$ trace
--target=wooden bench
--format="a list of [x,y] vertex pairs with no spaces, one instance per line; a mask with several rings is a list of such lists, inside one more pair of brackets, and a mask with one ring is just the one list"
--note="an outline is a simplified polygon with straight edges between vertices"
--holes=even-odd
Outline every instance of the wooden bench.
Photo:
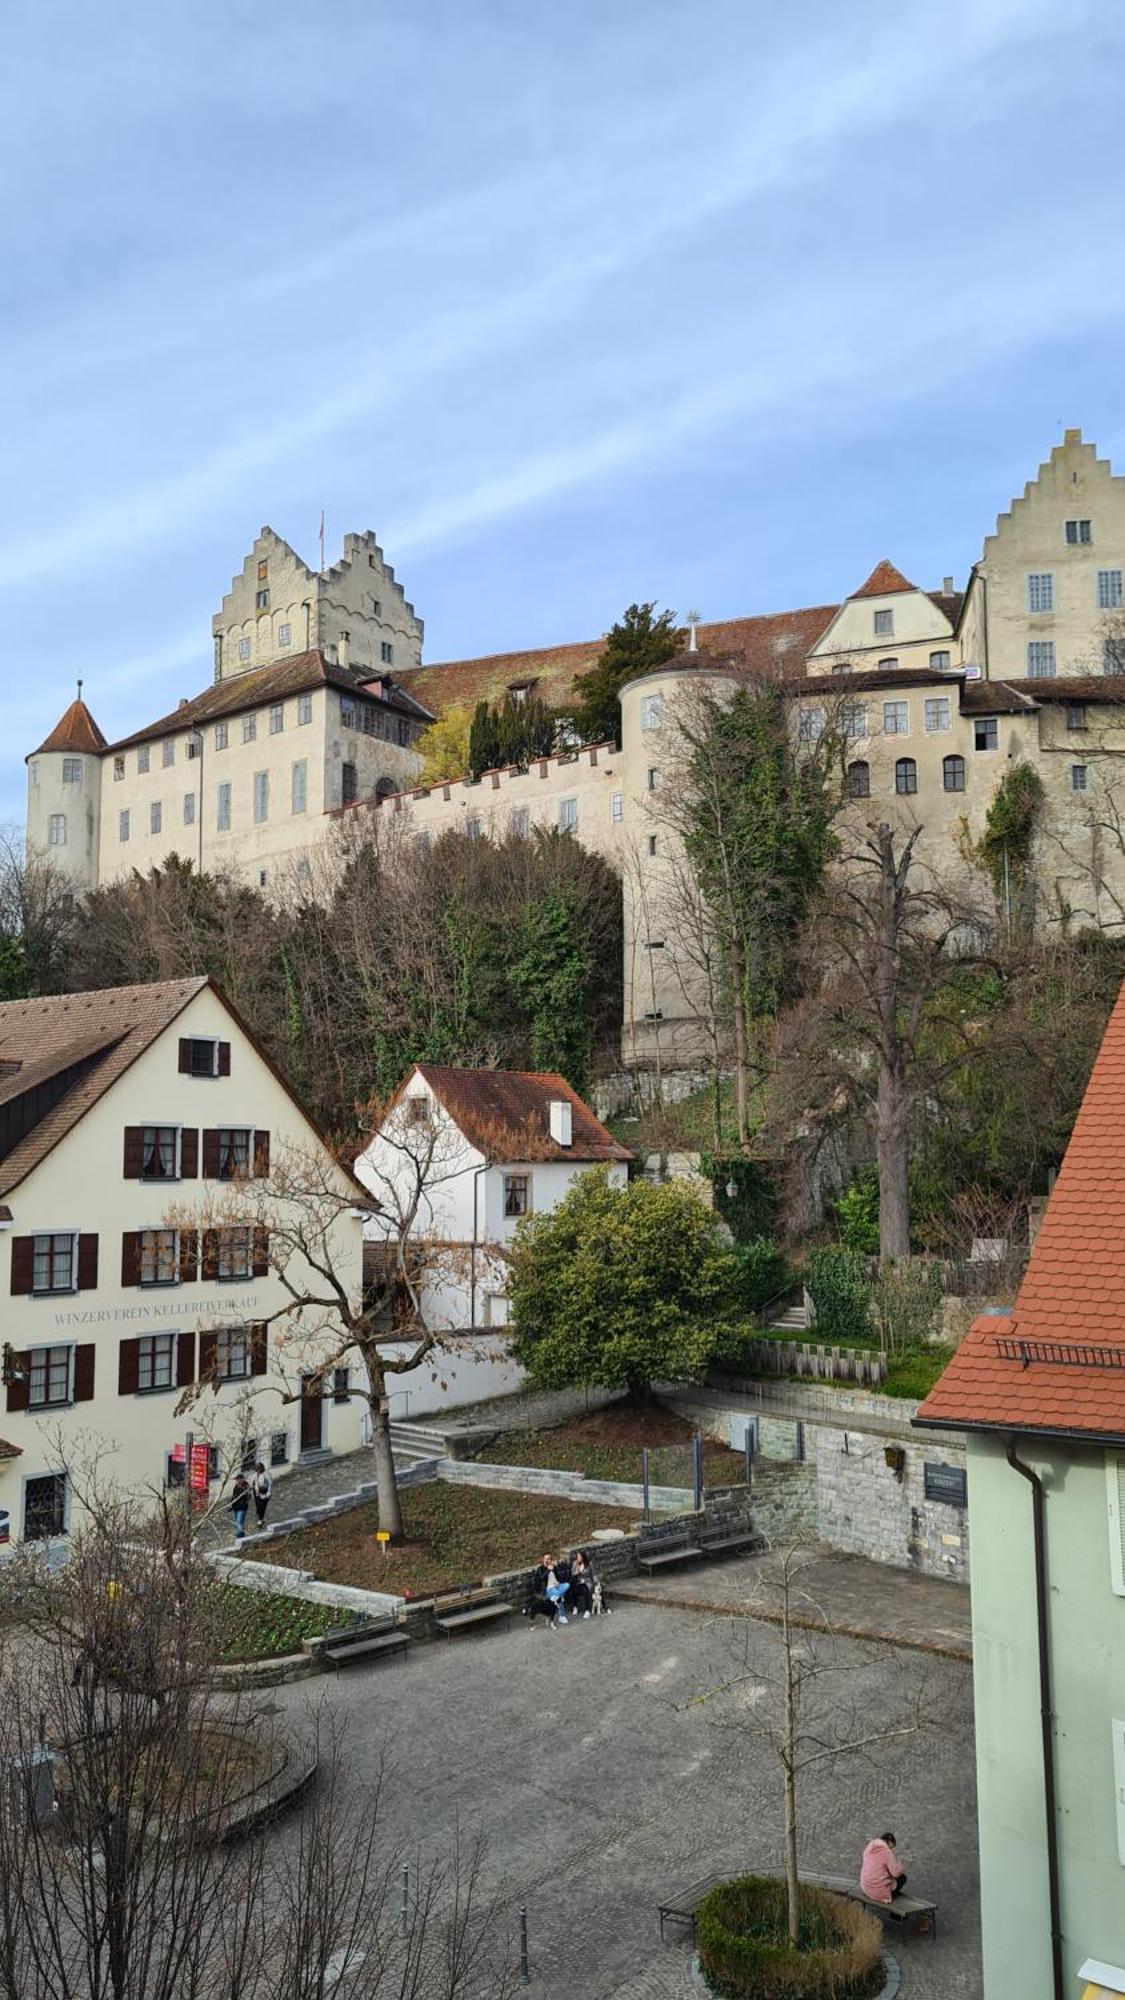
[[672,1531],[643,1536],[638,1540],[636,1554],[639,1567],[647,1572],[682,1562],[698,1559],[702,1552],[688,1528],[684,1527]]
[[512,1615],[512,1606],[502,1598],[496,1590],[485,1587],[466,1587],[462,1589],[436,1595],[433,1600],[434,1619],[439,1630],[447,1637],[466,1630],[480,1629],[499,1620],[505,1620]]
[[696,1914],[700,1904],[710,1891],[730,1879],[733,1871],[729,1869],[707,1875],[670,1894],[657,1907],[661,1939],[665,1937],[665,1923],[673,1922],[689,1929],[694,1942]]
[[704,1524],[698,1531],[698,1543],[704,1556],[715,1555],[737,1550],[746,1550],[760,1545],[761,1538],[749,1523],[745,1522],[741,1524],[729,1518]]
[[362,1659],[374,1660],[396,1654],[404,1655],[411,1642],[409,1633],[389,1614],[329,1632],[313,1641],[310,1649],[323,1667],[334,1670]]
[[868,1897],[853,1878],[816,1873],[802,1872],[801,1882],[848,1897],[885,1922],[936,1939],[937,1905],[932,1901],[905,1893],[898,1895],[890,1905]]

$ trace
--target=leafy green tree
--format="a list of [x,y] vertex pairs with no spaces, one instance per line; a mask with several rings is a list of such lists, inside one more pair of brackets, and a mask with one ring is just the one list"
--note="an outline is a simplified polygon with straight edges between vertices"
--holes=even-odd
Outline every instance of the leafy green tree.
[[592,1170],[578,1178],[555,1210],[526,1218],[518,1227],[510,1255],[508,1296],[514,1332],[513,1351],[538,1388],[597,1385],[643,1395],[654,1380],[700,1380],[725,1331],[724,1319],[737,1284],[736,1262],[712,1210],[682,1181],[656,1185],[639,1178],[625,1187],[610,1186],[604,1171]]
[[852,1251],[827,1246],[810,1252],[804,1282],[814,1309],[816,1338],[827,1344],[869,1344],[872,1332],[869,1305],[869,1289],[866,1276],[865,1260]]
[[879,1187],[877,1171],[871,1167],[855,1177],[837,1201],[836,1216],[841,1242],[844,1248],[862,1255],[875,1255],[879,1249]]
[[674,613],[668,609],[657,614],[654,602],[633,603],[608,634],[604,648],[591,672],[576,678],[574,685],[581,704],[573,720],[583,742],[619,741],[620,727],[619,691],[626,683],[655,670],[683,648],[684,631],[676,626]]
[[510,988],[524,1010],[528,1023],[532,1066],[538,1070],[560,1070],[580,1093],[585,1089],[591,1052],[591,1024],[586,1001],[591,974],[590,945],[583,929],[582,912],[573,896],[554,891],[527,909],[509,970]]

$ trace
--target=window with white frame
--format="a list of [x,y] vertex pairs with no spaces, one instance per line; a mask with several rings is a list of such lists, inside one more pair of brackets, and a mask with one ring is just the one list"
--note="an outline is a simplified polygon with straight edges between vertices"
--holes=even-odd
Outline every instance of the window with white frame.
[[618,823],[623,820],[623,794],[619,790],[611,794],[611,822]]
[[530,1176],[526,1174],[504,1174],[503,1179],[503,1211],[506,1219],[518,1218],[530,1212]]
[[137,768],[138,774],[144,774],[148,772],[150,767],[150,753],[148,745],[141,745],[137,751]]
[[130,812],[127,808],[119,812],[119,842],[127,842],[130,837]]
[[218,1128],[217,1141],[218,1175],[220,1179],[247,1178],[251,1169],[253,1128]]
[[931,670],[942,671],[948,670],[951,660],[951,653],[947,650],[943,649],[932,651],[929,656],[929,663]]
[[1096,590],[1097,609],[1101,610],[1116,609],[1121,607],[1123,600],[1122,569],[1109,569],[1097,571]]
[[257,611],[263,611],[269,609],[269,586],[257,590],[255,601]]
[[171,1125],[146,1125],[141,1128],[141,1180],[176,1179],[179,1172],[179,1128]]
[[153,801],[150,805],[150,833],[154,835],[162,833],[162,801]]
[[894,632],[894,614],[892,608],[876,609],[873,615],[873,633],[876,638],[892,636]]
[[297,717],[298,725],[304,725],[312,722],[312,697],[308,693],[298,697],[297,708]]
[[392,665],[394,662],[394,647],[391,641],[384,640],[380,642],[380,659],[383,664]]
[[307,809],[307,761],[303,759],[293,762],[291,776],[291,809],[294,815],[304,813]]
[[662,726],[663,708],[663,697],[659,694],[651,694],[642,697],[640,708],[640,725],[643,730],[654,730]]
[[248,1225],[236,1225],[220,1229],[215,1232],[217,1238],[215,1254],[216,1275],[220,1280],[243,1279],[252,1276],[253,1250],[253,1228]]
[[925,698],[924,707],[924,725],[926,733],[941,733],[949,731],[951,726],[950,715],[950,702],[948,697]]
[[560,800],[559,807],[559,828],[565,832],[574,831],[578,823],[578,803],[576,797]]
[[974,719],[974,751],[995,751],[998,747],[998,723],[995,717]]
[[142,1286],[172,1285],[179,1282],[179,1234],[175,1228],[144,1229],[140,1233],[140,1282]]
[[223,750],[228,746],[229,736],[229,730],[227,721],[220,721],[215,724],[214,737],[214,749]]
[[509,820],[509,829],[513,837],[520,838],[527,838],[529,831],[529,809],[525,806],[512,809]]
[[966,787],[966,770],[964,757],[956,754],[943,758],[943,789],[947,792],[963,792]]
[[1092,540],[1092,522],[1088,519],[1068,519],[1065,523],[1065,539],[1067,544],[1072,546],[1090,544]]
[[1055,646],[1054,641],[1029,641],[1027,649],[1028,678],[1054,678],[1056,671]]
[[909,705],[907,701],[892,701],[883,703],[883,731],[885,735],[904,735],[909,733]]
[[845,781],[845,795],[851,798],[868,798],[870,794],[870,766],[865,760],[851,762],[847,767]]
[[62,778],[64,783],[75,784],[80,784],[82,780],[82,759],[75,757],[64,757],[62,768]]
[[196,792],[186,792],[183,797],[183,824],[187,826],[194,825],[196,817]]
[[339,708],[341,726],[348,729],[355,729],[357,725],[357,705],[353,696],[341,694]]
[[1053,572],[1033,572],[1027,574],[1027,609],[1030,614],[1051,613],[1054,608],[1053,585]]
[[48,822],[48,839],[50,847],[61,847],[67,845],[67,833],[66,816],[62,814],[50,814]]
[[33,1236],[32,1277],[32,1294],[68,1293],[77,1290],[77,1245],[75,1232],[49,1232]]
[[256,726],[257,718],[255,713],[250,713],[243,716],[242,721],[242,739],[244,743],[256,740]]
[[1070,769],[1071,790],[1076,793],[1085,793],[1088,788],[1087,780],[1088,776],[1087,766],[1083,764],[1073,764]]
[[798,725],[798,741],[805,744],[818,741],[823,735],[825,724],[825,711],[819,707],[806,707],[799,710]]
[[854,740],[866,737],[868,733],[868,722],[866,705],[861,704],[850,704],[842,707],[840,713],[841,728],[845,739]]
[[229,831],[231,827],[231,804],[232,790],[230,782],[223,782],[217,788],[217,800],[216,823],[218,831]]
[[114,781],[124,780],[125,775],[125,760],[123,756],[115,756],[113,762],[113,773]]
[[257,772],[254,777],[254,820],[256,824],[266,823],[269,815],[269,772]]
[[895,785],[896,793],[902,795],[911,795],[917,792],[917,769],[915,760],[911,758],[902,758],[896,761],[895,772]]
[[162,748],[162,766],[166,769],[175,765],[175,739],[165,739]]
[[278,642],[281,647],[288,647],[291,643],[291,624],[288,622],[282,622],[278,628]]
[[249,1330],[243,1327],[232,1327],[217,1330],[215,1337],[215,1373],[219,1380],[238,1380],[248,1378],[251,1372],[251,1350]]
[[66,1405],[72,1400],[72,1369],[73,1347],[68,1344],[31,1348],[28,1357],[28,1409],[39,1409]]
[[1102,662],[1103,672],[1108,675],[1118,675],[1125,674],[1125,637],[1111,637],[1102,640]]
[[176,1335],[172,1334],[157,1334],[140,1337],[137,1342],[137,1388],[140,1393],[176,1387],[175,1354]]
[[284,705],[281,701],[270,705],[269,712],[269,731],[271,735],[284,732]]
[[246,637],[240,639],[238,643],[238,657],[240,662],[248,662],[251,657],[251,643],[250,638]]
[[39,764],[37,760],[33,760],[29,766],[29,780],[30,786],[34,789],[38,789],[40,776],[39,769]]
[[1065,719],[1067,731],[1083,732],[1087,730],[1088,725],[1086,704],[1082,702],[1066,702],[1065,707]]
[[877,661],[877,670],[881,672],[886,672],[897,671],[899,666],[899,660],[897,656],[889,656],[881,658]]

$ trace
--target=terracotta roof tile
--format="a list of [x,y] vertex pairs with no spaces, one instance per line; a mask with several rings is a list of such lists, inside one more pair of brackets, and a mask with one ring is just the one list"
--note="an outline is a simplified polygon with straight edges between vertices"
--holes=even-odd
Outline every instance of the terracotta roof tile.
[[32,755],[56,751],[96,754],[106,747],[106,740],[82,698],[77,698],[66,710],[49,735]]
[[[421,1064],[416,1069],[471,1144],[490,1158],[518,1162],[537,1160],[627,1162],[633,1156],[621,1146],[560,1074],[519,1072],[495,1069],[471,1069]],[[564,1147],[549,1137],[548,1105],[558,1098],[570,1103],[572,1114],[572,1144]]]
[[1125,1438],[1125,1146],[1125,987],[1112,1013],[1057,1181],[1038,1232],[1027,1271],[1012,1312],[1002,1319],[988,1314],[978,1319],[918,1413],[920,1422],[1011,1430],[1037,1429],[1115,1439]]
[[877,565],[860,588],[850,595],[852,599],[856,599],[915,591],[916,587],[888,559],[883,559]]

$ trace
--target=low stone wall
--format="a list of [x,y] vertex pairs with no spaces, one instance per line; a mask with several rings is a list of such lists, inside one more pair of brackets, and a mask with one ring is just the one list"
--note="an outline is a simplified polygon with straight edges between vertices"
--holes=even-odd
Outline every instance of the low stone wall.
[[269,1563],[259,1563],[248,1557],[211,1552],[206,1559],[228,1583],[268,1593],[289,1596],[328,1607],[347,1610],[362,1618],[391,1615],[400,1616],[405,1600],[400,1596],[317,1580],[310,1571]]
[[[445,1483],[469,1485],[495,1490],[510,1490],[532,1495],[543,1494],[577,1501],[594,1501],[607,1506],[641,1509],[645,1490],[641,1484],[592,1479],[578,1472],[447,1459],[438,1463],[433,1475]],[[693,1494],[689,1488],[652,1486],[649,1491],[650,1506],[662,1512],[685,1512],[690,1506]]]

